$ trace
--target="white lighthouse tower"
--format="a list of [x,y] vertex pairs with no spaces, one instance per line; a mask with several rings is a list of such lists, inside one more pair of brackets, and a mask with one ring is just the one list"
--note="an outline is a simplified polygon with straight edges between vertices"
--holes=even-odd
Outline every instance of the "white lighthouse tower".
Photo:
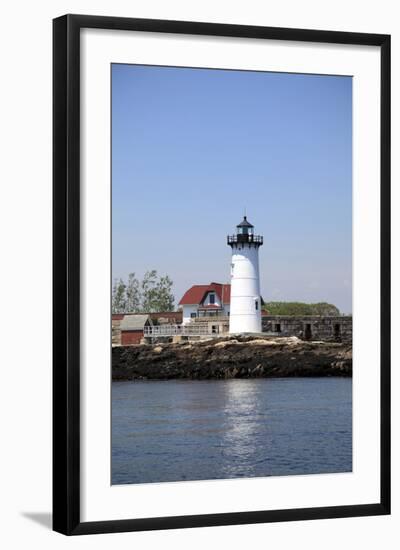
[[258,256],[259,248],[263,243],[263,237],[259,235],[254,235],[254,226],[248,222],[245,215],[243,220],[237,227],[236,234],[227,236],[227,244],[231,246],[232,250],[231,273],[231,296],[229,328],[229,333],[250,333],[262,331],[261,322],[261,304],[259,274],[259,258]]

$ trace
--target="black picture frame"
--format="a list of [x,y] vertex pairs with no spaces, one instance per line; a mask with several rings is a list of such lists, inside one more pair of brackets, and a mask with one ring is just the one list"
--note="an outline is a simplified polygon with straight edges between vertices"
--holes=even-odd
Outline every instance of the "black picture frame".
[[[386,35],[209,23],[78,15],[66,15],[53,20],[53,233],[53,308],[53,530],[70,535],[257,523],[379,515],[390,514],[390,36]],[[381,471],[381,494],[379,502],[369,504],[198,515],[90,522],[81,523],[80,516],[80,31],[84,28],[107,29],[229,37],[267,39],[372,46],[381,47],[381,133],[380,137],[381,177],[381,353],[380,357],[381,439],[380,457]]]

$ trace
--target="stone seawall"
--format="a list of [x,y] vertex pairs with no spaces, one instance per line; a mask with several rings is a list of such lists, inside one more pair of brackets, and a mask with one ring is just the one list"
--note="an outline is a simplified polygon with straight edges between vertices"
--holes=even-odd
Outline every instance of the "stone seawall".
[[305,316],[283,315],[267,315],[262,317],[262,332],[270,332],[279,333],[283,336],[295,336],[305,340],[316,340],[333,341],[351,343],[352,339],[352,316]]
[[352,376],[352,349],[350,344],[321,342],[305,342],[295,337],[266,338],[244,337],[228,337],[194,343],[121,346],[112,349],[112,380],[175,379],[216,379],[239,378],[275,377]]

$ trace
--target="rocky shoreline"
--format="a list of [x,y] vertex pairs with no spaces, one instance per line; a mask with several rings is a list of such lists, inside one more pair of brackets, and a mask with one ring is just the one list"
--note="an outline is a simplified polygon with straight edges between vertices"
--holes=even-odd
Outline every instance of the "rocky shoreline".
[[121,346],[112,348],[112,380],[153,380],[186,379],[196,380],[242,378],[293,377],[325,377],[329,376],[352,377],[352,348],[350,344],[327,342],[307,342],[294,337],[271,338],[267,337],[228,337],[197,342],[168,344]]

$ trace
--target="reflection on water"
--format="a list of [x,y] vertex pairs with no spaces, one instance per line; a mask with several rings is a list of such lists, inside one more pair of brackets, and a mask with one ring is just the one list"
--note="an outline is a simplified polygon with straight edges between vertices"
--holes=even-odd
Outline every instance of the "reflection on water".
[[226,430],[224,434],[224,446],[230,459],[225,464],[223,470],[225,475],[222,477],[235,477],[235,472],[239,475],[238,463],[247,465],[247,476],[253,476],[254,464],[257,451],[256,446],[259,442],[257,437],[258,425],[261,422],[265,424],[265,407],[260,401],[258,388],[254,386],[259,382],[256,380],[243,380],[236,384],[229,384],[225,387],[227,399],[224,407],[223,414],[226,425]]
[[299,379],[269,379],[247,380],[114,382],[112,386],[112,484],[209,479],[352,471],[352,448],[351,379],[327,378]]

